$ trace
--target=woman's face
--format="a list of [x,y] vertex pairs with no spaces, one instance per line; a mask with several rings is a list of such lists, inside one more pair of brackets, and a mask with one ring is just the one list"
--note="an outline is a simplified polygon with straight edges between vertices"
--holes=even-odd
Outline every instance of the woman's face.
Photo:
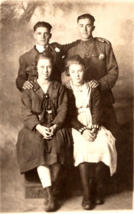
[[39,59],[37,66],[38,78],[39,79],[44,80],[48,80],[49,79],[52,72],[52,65],[51,60],[46,58],[47,59]]
[[69,67],[69,73],[74,85],[78,85],[83,83],[84,75],[84,69],[82,65],[78,64],[71,64]]

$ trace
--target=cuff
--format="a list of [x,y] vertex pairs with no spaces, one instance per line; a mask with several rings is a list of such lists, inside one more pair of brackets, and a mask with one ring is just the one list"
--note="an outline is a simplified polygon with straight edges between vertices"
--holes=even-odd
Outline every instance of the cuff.
[[82,135],[83,133],[87,128],[88,127],[82,127],[82,128],[78,130]]
[[98,129],[99,129],[99,125],[93,124],[95,125],[91,125],[91,129],[95,128]]

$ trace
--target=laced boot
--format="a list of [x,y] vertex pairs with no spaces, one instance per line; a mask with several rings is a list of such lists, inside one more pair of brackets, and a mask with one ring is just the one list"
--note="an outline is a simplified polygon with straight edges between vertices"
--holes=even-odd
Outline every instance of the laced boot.
[[48,203],[48,196],[46,188],[44,188],[44,201],[45,207]]
[[87,210],[91,210],[93,208],[92,201],[90,199],[86,200],[83,198],[82,205],[83,209]]
[[98,183],[97,188],[97,194],[95,199],[95,203],[96,205],[100,205],[104,203],[104,185],[103,185],[100,183]]
[[95,176],[97,188],[96,187],[97,192],[96,199],[95,198],[95,203],[98,205],[100,205],[104,203],[104,197],[106,193],[106,189],[108,185],[110,176],[110,172],[109,167],[104,164],[105,163],[99,162],[100,163],[96,164],[96,174]]
[[91,193],[92,185],[92,179],[90,179],[89,186],[87,186],[87,190],[84,189],[84,196],[82,201],[82,205],[83,209],[88,210],[94,209],[93,208],[93,203],[91,195],[92,197]]
[[83,197],[84,195],[83,199],[82,204],[83,209],[87,210],[91,210],[93,208],[92,205],[91,190],[92,183],[92,179],[91,177],[91,181],[89,185],[89,179],[91,176],[93,169],[93,165],[85,162],[83,164],[82,162],[79,166],[79,167],[81,178],[83,189]]
[[48,199],[45,209],[46,212],[55,211],[56,209],[56,205],[53,194],[51,185],[50,187],[45,188],[47,193],[47,201]]

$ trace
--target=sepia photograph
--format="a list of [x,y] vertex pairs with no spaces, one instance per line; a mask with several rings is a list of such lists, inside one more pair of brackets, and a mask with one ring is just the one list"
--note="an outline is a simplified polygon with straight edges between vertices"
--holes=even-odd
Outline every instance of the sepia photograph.
[[66,213],[83,213],[88,212],[101,213],[106,212],[117,213],[132,213],[134,209],[133,172],[133,90],[134,52],[134,0],[0,0],[0,46],[1,50],[0,77],[0,154],[0,213],[45,213],[49,212]]

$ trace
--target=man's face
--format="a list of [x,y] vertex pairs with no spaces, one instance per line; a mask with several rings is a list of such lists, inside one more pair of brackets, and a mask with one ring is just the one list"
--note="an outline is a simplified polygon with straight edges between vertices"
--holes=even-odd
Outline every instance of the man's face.
[[36,44],[44,46],[48,44],[51,37],[51,34],[47,28],[43,27],[38,27],[34,33],[34,37],[36,41]]
[[78,28],[80,36],[81,36],[81,39],[86,41],[87,40],[91,37],[92,37],[92,31],[94,30],[95,26],[93,26],[93,24],[90,19],[86,18],[84,19],[80,19],[78,22],[77,28]]

